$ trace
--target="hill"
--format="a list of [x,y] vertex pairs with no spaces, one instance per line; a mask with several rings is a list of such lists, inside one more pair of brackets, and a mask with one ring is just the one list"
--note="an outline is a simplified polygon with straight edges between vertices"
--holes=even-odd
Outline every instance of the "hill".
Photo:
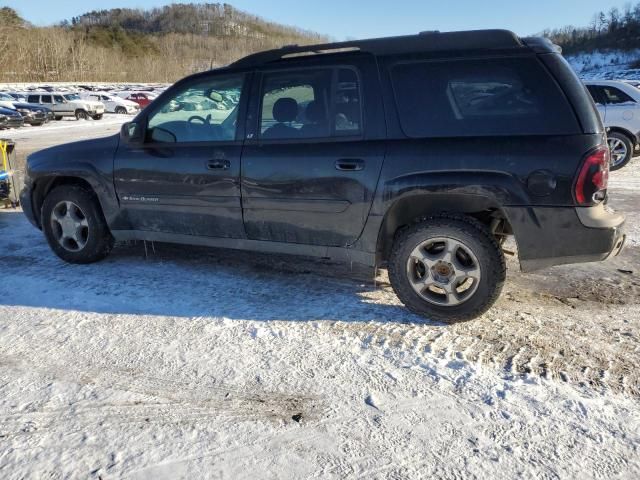
[[273,23],[237,9],[227,4],[175,4],[148,10],[136,9],[117,9],[92,11],[51,27],[34,27],[20,18],[16,12],[7,7],[0,9],[0,63],[3,67],[0,73],[0,81],[7,82],[34,81],[123,81],[172,82],[190,73],[228,64],[236,59],[253,52],[295,43],[302,44],[315,43],[327,40],[325,36],[296,28]]

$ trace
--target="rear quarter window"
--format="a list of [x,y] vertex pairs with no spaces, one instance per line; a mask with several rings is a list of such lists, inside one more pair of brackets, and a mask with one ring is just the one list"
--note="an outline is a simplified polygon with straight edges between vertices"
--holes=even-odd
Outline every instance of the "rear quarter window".
[[483,59],[444,61],[425,61],[397,64],[391,68],[391,76],[402,129],[407,136],[416,138],[429,137],[531,135],[565,135],[581,133],[580,127],[569,103],[563,93],[547,71],[535,58],[519,58],[497,59]]

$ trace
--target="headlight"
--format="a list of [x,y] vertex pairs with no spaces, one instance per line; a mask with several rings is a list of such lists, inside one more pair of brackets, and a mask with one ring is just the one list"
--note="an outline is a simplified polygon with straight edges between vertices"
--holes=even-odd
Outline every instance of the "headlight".
[[29,110],[25,109],[18,109],[17,111],[24,116],[32,116],[33,114],[33,112]]

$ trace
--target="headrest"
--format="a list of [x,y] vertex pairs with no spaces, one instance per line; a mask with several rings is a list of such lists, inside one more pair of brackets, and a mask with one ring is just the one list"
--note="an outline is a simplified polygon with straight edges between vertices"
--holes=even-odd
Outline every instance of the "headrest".
[[309,103],[306,108],[305,112],[305,116],[308,121],[315,123],[324,123],[327,118],[326,112],[323,106],[320,102],[314,100]]
[[281,123],[294,121],[298,115],[298,104],[296,100],[292,98],[286,97],[277,100],[273,106],[273,110],[272,111],[273,117],[276,121]]

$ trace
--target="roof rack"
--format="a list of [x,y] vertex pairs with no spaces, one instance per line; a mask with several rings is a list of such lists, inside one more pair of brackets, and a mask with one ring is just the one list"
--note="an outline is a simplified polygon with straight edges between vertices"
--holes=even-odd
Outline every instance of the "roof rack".
[[233,67],[248,67],[257,66],[287,58],[314,55],[341,53],[352,51],[359,51],[379,55],[428,51],[440,51],[466,49],[483,50],[514,48],[519,48],[524,46],[520,39],[513,32],[506,30],[477,30],[473,31],[446,32],[426,31],[416,35],[400,36],[302,46],[298,45],[288,45],[281,48],[252,54],[233,63]]

